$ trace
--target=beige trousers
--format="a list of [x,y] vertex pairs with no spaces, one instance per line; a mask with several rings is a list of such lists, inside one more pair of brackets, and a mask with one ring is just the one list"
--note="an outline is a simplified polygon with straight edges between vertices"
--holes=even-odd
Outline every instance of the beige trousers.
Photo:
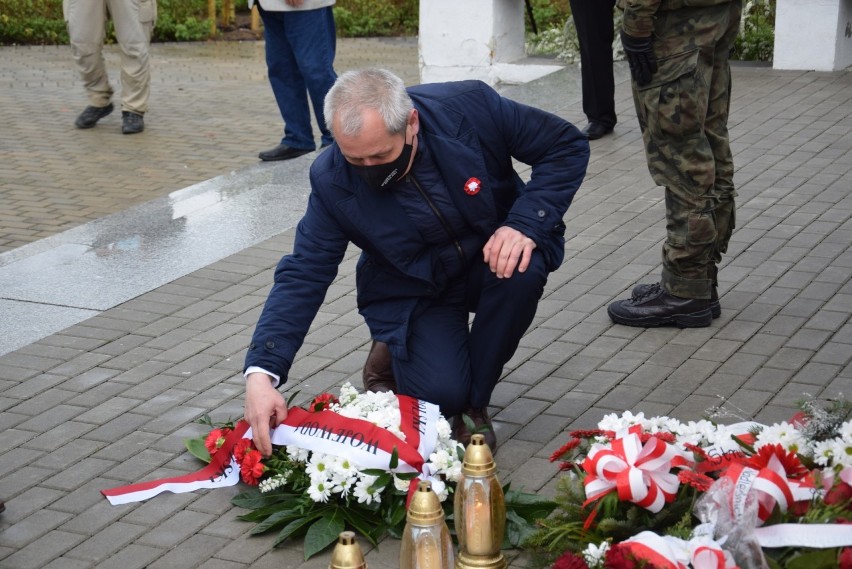
[[150,87],[149,46],[151,35],[156,18],[156,0],[63,0],[63,9],[68,29],[73,58],[80,72],[91,105],[97,107],[108,106],[113,94],[109,81],[102,51],[107,17],[112,19],[121,53],[121,76],[122,110],[143,114],[147,111]]

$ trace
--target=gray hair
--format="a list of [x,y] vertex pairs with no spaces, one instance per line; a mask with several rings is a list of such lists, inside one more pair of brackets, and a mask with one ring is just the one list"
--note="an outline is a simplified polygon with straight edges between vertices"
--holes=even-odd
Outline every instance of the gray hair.
[[324,114],[327,127],[334,133],[333,124],[336,118],[342,135],[351,136],[358,134],[363,125],[362,112],[366,109],[375,109],[383,119],[390,135],[404,132],[410,112],[414,107],[401,78],[389,71],[377,68],[348,71],[338,77],[326,96],[324,103]]

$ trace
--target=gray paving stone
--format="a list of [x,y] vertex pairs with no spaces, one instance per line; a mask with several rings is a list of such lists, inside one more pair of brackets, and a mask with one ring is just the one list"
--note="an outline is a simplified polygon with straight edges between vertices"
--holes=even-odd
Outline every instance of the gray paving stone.
[[4,569],[41,569],[55,558],[84,540],[85,536],[58,530],[54,530],[44,535],[2,560]]
[[90,538],[66,553],[67,557],[100,563],[113,554],[123,549],[148,528],[142,526],[134,525],[121,522],[114,522]]

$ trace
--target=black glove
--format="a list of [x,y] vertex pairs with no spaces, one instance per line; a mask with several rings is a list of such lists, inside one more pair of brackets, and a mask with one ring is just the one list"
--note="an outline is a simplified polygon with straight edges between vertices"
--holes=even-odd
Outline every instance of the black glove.
[[628,35],[622,30],[620,35],[625,54],[628,60],[631,74],[638,86],[643,86],[651,82],[651,76],[658,71],[657,60],[652,48],[653,41],[652,37],[636,37]]

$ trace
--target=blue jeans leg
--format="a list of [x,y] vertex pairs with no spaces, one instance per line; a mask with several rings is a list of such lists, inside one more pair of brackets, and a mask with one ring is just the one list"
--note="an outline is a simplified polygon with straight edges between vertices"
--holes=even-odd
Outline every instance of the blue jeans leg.
[[336,79],[333,64],[336,43],[333,15],[330,7],[314,10],[283,12],[261,11],[265,31],[266,47],[266,59],[270,83],[285,125],[282,143],[295,148],[311,150],[316,147],[311,122],[308,94],[313,105],[324,143],[331,142],[332,138],[325,125],[322,109],[325,96]]

